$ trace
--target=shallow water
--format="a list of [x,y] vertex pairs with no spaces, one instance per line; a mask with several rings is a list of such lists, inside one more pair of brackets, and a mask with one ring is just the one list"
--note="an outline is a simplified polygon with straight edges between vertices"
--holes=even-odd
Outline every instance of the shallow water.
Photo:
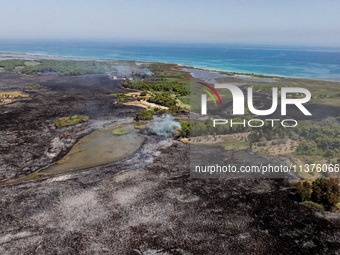
[[[265,78],[255,77],[243,75],[230,75],[224,74],[208,71],[192,69],[183,68],[181,71],[190,72],[190,74],[193,78],[197,78],[205,80],[206,82],[210,82],[219,83],[214,79],[224,77],[234,78],[246,81],[257,82],[262,82],[269,83],[276,82],[276,80],[272,78]],[[236,84],[238,85],[242,85],[246,83],[240,83],[242,84]]]
[[133,123],[128,125],[120,126],[119,128],[129,129],[130,133],[124,135],[118,136],[113,135],[112,132],[118,126],[108,127],[103,129],[99,129],[89,135],[82,138],[71,150],[65,157],[56,164],[54,164],[40,171],[40,173],[44,173],[53,174],[88,168],[110,163],[124,158],[131,154],[139,148],[144,139],[144,138],[137,135],[138,130],[135,129]]

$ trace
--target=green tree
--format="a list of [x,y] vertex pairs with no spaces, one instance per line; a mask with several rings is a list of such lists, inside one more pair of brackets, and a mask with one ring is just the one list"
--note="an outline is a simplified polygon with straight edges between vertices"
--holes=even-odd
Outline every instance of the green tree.
[[294,185],[296,195],[297,195],[299,200],[302,201],[310,200],[312,193],[312,185],[306,181],[302,182],[299,182]]
[[312,197],[312,201],[314,202],[323,204],[330,207],[336,205],[340,200],[340,180],[335,178],[327,179],[321,178],[317,178],[312,184],[313,190]]
[[139,94],[141,95],[139,96],[146,96],[147,94],[147,90],[145,90]]

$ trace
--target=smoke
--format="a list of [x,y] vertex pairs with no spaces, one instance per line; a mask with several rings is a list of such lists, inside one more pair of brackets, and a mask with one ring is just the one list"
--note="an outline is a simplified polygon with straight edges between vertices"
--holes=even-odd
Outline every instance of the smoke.
[[153,74],[148,67],[140,66],[132,66],[124,65],[120,65],[115,67],[116,71],[115,73],[119,75],[153,75]]
[[163,118],[164,119],[154,121],[152,127],[151,127],[155,132],[160,133],[170,133],[176,128],[181,128],[181,126],[179,122],[174,121],[174,117],[172,115],[168,114]]

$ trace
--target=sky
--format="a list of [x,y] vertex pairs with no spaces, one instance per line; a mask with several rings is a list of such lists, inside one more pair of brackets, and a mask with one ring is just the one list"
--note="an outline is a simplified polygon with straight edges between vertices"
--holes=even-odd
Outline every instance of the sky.
[[340,1],[336,0],[216,0],[167,0],[98,0],[94,1],[86,0],[32,0],[28,1],[16,0],[7,1],[0,0],[0,39],[80,39],[103,40],[132,40],[176,42],[229,43],[240,43],[302,45],[340,46]]

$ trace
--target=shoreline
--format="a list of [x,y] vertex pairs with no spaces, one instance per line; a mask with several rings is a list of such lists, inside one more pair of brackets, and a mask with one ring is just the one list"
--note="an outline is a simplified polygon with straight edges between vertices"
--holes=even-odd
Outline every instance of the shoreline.
[[[65,60],[84,61],[88,61],[92,60],[99,61],[115,61],[130,62],[150,64],[163,64],[178,65],[179,67],[192,69],[195,70],[200,70],[209,72],[220,73],[228,73],[229,75],[253,77],[264,76],[258,78],[288,78],[301,79],[318,80],[336,82],[340,82],[340,78],[319,78],[299,77],[279,75],[259,73],[246,73],[238,72],[223,70],[212,69],[201,67],[184,65],[179,63],[159,62],[158,61],[154,62],[139,60],[132,60],[112,59],[94,58],[76,57],[49,55],[43,55],[27,53],[13,52],[0,52],[0,60],[8,60],[13,58],[18,57],[18,59],[33,60],[47,59],[54,60]],[[8,55],[8,58],[5,56]]]

